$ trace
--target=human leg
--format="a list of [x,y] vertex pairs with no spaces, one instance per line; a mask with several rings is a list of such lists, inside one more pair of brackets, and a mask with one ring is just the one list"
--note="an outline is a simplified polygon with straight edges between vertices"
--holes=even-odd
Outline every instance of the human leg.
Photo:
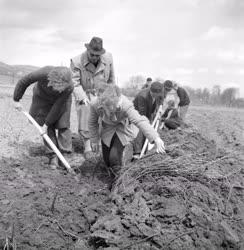
[[79,108],[77,108],[78,127],[78,132],[80,136],[84,143],[84,154],[86,154],[92,151],[90,141],[90,136],[89,131],[88,122],[90,111],[90,106],[88,105],[79,105]]
[[174,120],[176,119],[167,119],[165,122],[165,126],[169,129],[175,129],[179,127],[180,125],[180,123],[176,121]]
[[[44,143],[49,160],[49,166],[54,169],[55,169],[59,166],[58,161],[58,159],[55,153],[54,152],[45,140],[44,139]],[[47,130],[47,134],[56,147],[58,147],[58,142],[56,134],[56,131],[54,127],[53,126],[49,126]]]
[[186,116],[188,109],[189,105],[185,105],[187,106],[183,106],[179,107],[179,116],[184,123],[185,121]]

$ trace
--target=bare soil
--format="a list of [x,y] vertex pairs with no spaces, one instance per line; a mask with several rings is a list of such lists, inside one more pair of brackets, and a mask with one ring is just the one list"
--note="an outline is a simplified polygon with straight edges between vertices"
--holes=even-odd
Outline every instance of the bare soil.
[[[1,157],[0,162],[0,240],[0,249],[4,248],[8,238],[9,246],[15,241],[18,250],[41,249],[105,249],[109,250],[132,249],[244,249],[244,144],[243,140],[244,118],[242,110],[219,109],[191,107],[188,116],[189,126],[177,131],[161,131],[160,133],[166,144],[166,155],[160,155],[150,152],[146,157],[123,168],[111,193],[108,188],[111,179],[100,157],[96,156],[89,161],[85,161],[82,155],[82,144],[75,134],[73,140],[74,155],[69,159],[77,174],[79,181],[62,169],[52,170],[47,166],[48,161],[39,135],[20,113],[13,111],[10,98],[3,96],[0,100],[1,129],[0,134]],[[75,111],[72,115],[72,130],[76,131]],[[24,102],[25,107],[29,106],[30,100],[28,97]]]

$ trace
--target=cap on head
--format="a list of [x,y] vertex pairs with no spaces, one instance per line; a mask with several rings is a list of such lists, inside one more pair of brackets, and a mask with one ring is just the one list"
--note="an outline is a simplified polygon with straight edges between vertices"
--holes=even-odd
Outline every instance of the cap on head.
[[152,80],[152,78],[148,77],[146,80],[147,82],[151,82]]
[[159,82],[155,81],[157,82],[153,82],[151,85],[150,90],[152,93],[161,93],[163,89],[163,85]]
[[101,55],[105,53],[105,49],[103,47],[103,40],[101,38],[97,37],[93,37],[90,42],[91,43],[86,43],[85,46],[89,52],[90,52],[95,55]]
[[169,90],[173,89],[173,85],[172,81],[168,80],[166,80],[163,85],[164,85],[165,90],[171,91]]

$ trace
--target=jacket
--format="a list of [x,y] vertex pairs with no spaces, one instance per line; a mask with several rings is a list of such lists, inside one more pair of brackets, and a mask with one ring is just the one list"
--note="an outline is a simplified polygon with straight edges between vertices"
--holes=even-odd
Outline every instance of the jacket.
[[31,84],[36,83],[33,89],[33,94],[32,103],[30,109],[30,113],[37,122],[41,127],[44,123],[48,126],[52,125],[57,128],[66,128],[70,126],[70,114],[72,98],[71,94],[73,90],[73,83],[71,82],[64,91],[60,93],[47,86],[49,81],[48,76],[49,72],[55,67],[52,66],[46,66],[35,71],[25,76],[19,80],[15,88],[13,97],[14,101],[19,101],[22,97],[27,89]]
[[87,51],[71,59],[71,63],[70,67],[72,72],[72,79],[74,83],[75,88],[74,89],[74,94],[76,101],[80,101],[88,97],[86,92],[96,87],[96,84],[102,81],[108,83],[115,83],[114,70],[112,55],[108,53],[101,55],[99,64],[96,68],[93,64],[89,62],[87,54]]
[[177,94],[179,98],[179,104],[177,104],[181,107],[182,106],[186,106],[190,104],[190,99],[188,94],[184,88],[180,87],[178,87],[177,90]]
[[150,93],[150,89],[148,88],[141,90],[136,96],[133,102],[134,104],[135,109],[138,110],[139,114],[146,116],[149,120],[150,121],[152,120],[154,112],[155,112],[160,104],[163,98],[157,98],[154,103],[152,97]]
[[[122,95],[121,97],[120,104],[118,110],[116,114],[117,120],[112,122],[106,115],[98,100],[91,105],[90,115],[89,120],[89,124],[90,136],[91,142],[98,142],[100,138],[105,145],[109,147],[114,133],[117,134],[122,144],[125,145],[134,140],[139,132],[138,128],[142,131],[145,136],[152,142],[160,136],[158,134],[149,123],[148,119],[144,116],[140,115],[134,107],[132,102]],[[99,135],[99,117],[101,122],[101,130]]]

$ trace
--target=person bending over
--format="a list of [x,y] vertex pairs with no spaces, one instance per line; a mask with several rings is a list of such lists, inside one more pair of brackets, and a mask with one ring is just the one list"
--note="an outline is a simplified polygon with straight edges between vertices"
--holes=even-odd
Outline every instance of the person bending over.
[[177,108],[175,106],[175,102],[173,100],[169,100],[167,104],[167,108],[163,115],[162,114],[161,121],[162,123],[160,127],[161,130],[164,126],[169,129],[178,129],[176,128],[180,127],[182,121],[180,117],[179,116]]
[[[45,133],[49,136],[52,141],[62,153],[66,153],[68,154],[72,152],[72,141],[70,127],[70,113],[71,109],[73,85],[71,71],[66,67],[62,67],[46,66],[35,71],[25,76],[19,80],[15,88],[13,96],[15,107],[19,111],[23,110],[20,101],[26,90],[31,84],[36,83],[33,89],[33,94],[32,101],[29,113],[43,129]],[[49,164],[53,169],[59,166],[58,158],[55,154],[47,145],[44,141],[49,159]],[[55,134],[57,129],[57,135]]]
[[[89,121],[89,126],[92,150],[95,152],[99,152],[99,142],[101,141],[103,158],[106,165],[111,169],[115,176],[117,175],[121,167],[131,161],[133,154],[133,148],[132,144],[138,133],[139,129],[141,130],[151,143],[155,142],[157,152],[164,153],[164,143],[159,136],[159,135],[153,128],[146,117],[139,114],[137,110],[135,110],[133,103],[124,96],[118,86],[114,85],[108,85],[104,92],[99,96],[97,100],[92,103],[91,106]],[[99,120],[100,122],[100,130],[99,127]]]

